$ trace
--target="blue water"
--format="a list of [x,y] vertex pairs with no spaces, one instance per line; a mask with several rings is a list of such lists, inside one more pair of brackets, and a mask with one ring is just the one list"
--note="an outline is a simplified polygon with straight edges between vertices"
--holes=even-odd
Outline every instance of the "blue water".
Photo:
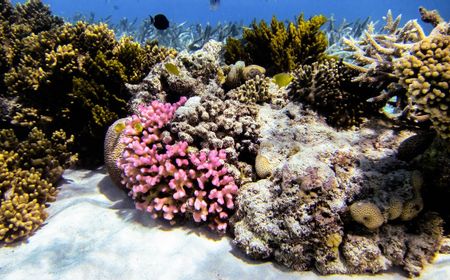
[[[219,22],[242,21],[246,24],[250,23],[253,19],[262,19],[269,20],[274,14],[280,19],[286,19],[290,20],[302,12],[308,17],[316,14],[333,15],[339,22],[344,18],[351,21],[369,16],[374,20],[380,20],[385,15],[387,10],[391,9],[394,15],[402,14],[403,23],[409,19],[419,18],[418,7],[423,5],[428,9],[438,9],[444,19],[450,20],[450,0],[325,0],[221,0],[219,5],[216,9],[212,9],[209,0],[46,0],[42,2],[50,5],[52,11],[57,15],[69,18],[78,13],[88,15],[93,11],[97,20],[111,16],[111,22],[115,23],[122,18],[125,17],[131,20],[137,18],[138,22],[151,15],[162,13],[166,15],[171,22],[178,23],[184,22],[205,24],[209,23],[214,25]],[[13,0],[12,3],[26,2]]]

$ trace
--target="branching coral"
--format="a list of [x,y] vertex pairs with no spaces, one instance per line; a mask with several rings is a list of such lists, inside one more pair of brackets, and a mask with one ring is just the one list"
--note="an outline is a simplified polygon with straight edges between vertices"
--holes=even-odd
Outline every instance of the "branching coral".
[[395,73],[399,78],[399,82],[403,87],[407,89],[408,106],[409,112],[417,117],[421,115],[425,115],[429,116],[434,128],[443,139],[450,138],[450,52],[450,36],[443,31],[448,29],[448,23],[443,23],[437,26],[430,35],[414,45],[411,50],[410,54],[404,56],[394,63]]
[[49,182],[54,183],[59,180],[64,170],[77,162],[77,155],[70,151],[74,140],[74,136],[68,137],[62,130],[53,132],[52,137],[47,137],[42,131],[34,127],[25,139],[18,139],[12,129],[6,129],[0,130],[0,150],[11,151],[17,152],[20,156],[16,163],[18,167],[27,170],[33,169]]
[[358,41],[351,38],[344,41],[352,52],[356,64],[346,64],[362,73],[354,80],[357,81],[372,83],[385,90],[381,95],[370,100],[374,102],[385,102],[393,96],[397,97],[396,106],[401,113],[397,115],[387,115],[397,120],[407,118],[420,123],[430,119],[434,128],[442,138],[449,138],[449,130],[450,118],[447,113],[450,102],[448,85],[450,77],[448,76],[449,60],[449,29],[448,24],[440,19],[430,19],[431,14],[421,8],[422,15],[426,21],[431,22],[436,26],[428,37],[416,20],[408,21],[403,27],[399,27],[400,16],[394,20],[390,11],[386,17],[385,33],[374,34],[374,24],[370,24],[363,37]]
[[324,52],[327,46],[327,40],[325,35],[319,28],[326,22],[326,18],[322,15],[313,17],[307,20],[301,14],[297,19],[296,23],[290,22],[287,27],[280,21],[273,17],[269,27],[265,21],[261,21],[258,25],[255,21],[252,24],[251,29],[244,29],[242,41],[231,38],[227,39],[225,58],[228,63],[233,63],[239,60],[243,60],[248,64],[256,64],[265,67],[270,75],[282,72],[288,72],[303,64],[309,64],[322,59],[326,56]]
[[227,93],[227,97],[233,99],[239,100],[241,102],[251,104],[261,104],[265,102],[269,102],[273,99],[269,91],[270,82],[270,78],[258,75],[255,78],[247,80],[244,84],[237,88],[228,92]]
[[290,96],[294,99],[300,100],[309,104],[325,116],[328,123],[339,128],[345,128],[360,124],[364,117],[376,115],[381,106],[378,104],[368,102],[366,100],[379,94],[377,90],[366,86],[362,86],[352,82],[352,78],[357,74],[342,63],[334,60],[326,60],[320,63],[315,62],[311,65],[304,65],[295,70],[293,80],[290,86]]
[[126,123],[123,140],[126,145],[122,156],[117,163],[122,172],[122,183],[130,190],[130,194],[136,201],[136,207],[151,213],[154,218],[159,217],[172,221],[177,217],[193,218],[194,222],[205,222],[214,230],[225,233],[228,223],[228,219],[234,208],[234,198],[237,192],[237,187],[224,164],[226,156],[225,150],[214,150],[197,152],[190,150],[187,142],[175,140],[167,129],[168,124],[177,108],[186,102],[186,98],[182,98],[179,102],[172,105],[154,101],[148,106],[140,106],[138,115],[134,115]]
[[56,189],[47,180],[43,179],[41,173],[36,172],[34,168],[30,170],[24,170],[20,168],[18,163],[20,162],[19,154],[3,150],[0,153],[0,242],[10,243],[29,235],[37,229],[43,222],[47,216],[45,210],[47,202],[55,201]]
[[[7,30],[2,28],[7,48],[2,49],[7,56],[6,63],[8,67],[3,68],[4,82],[5,90],[0,93],[2,99],[13,100],[17,106],[9,106],[2,119],[13,127],[21,126],[30,129],[34,126],[49,132],[61,129],[75,136],[74,148],[80,155],[80,164],[93,167],[102,161],[102,144],[106,128],[115,120],[126,115],[126,104],[130,96],[125,89],[125,83],[140,81],[153,64],[174,53],[158,47],[153,43],[148,43],[142,47],[127,36],[117,41],[114,34],[105,24],[90,24],[79,22],[74,25],[68,24],[61,26],[51,16],[47,8],[46,14],[36,19],[43,21],[35,26],[29,26],[33,21],[20,18],[31,13],[43,4],[38,1],[30,1],[23,5],[17,6],[3,24],[12,26]],[[14,29],[20,25],[21,31]]]

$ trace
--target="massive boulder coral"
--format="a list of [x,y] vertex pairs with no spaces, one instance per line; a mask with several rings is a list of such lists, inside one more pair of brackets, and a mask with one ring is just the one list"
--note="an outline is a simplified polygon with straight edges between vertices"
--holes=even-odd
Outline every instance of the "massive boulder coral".
[[258,144],[257,139],[259,134],[258,125],[255,119],[258,109],[254,106],[241,103],[235,100],[222,100],[218,97],[212,94],[203,96],[191,97],[186,104],[175,112],[174,118],[170,125],[171,132],[177,135],[178,138],[192,146],[195,146],[201,149],[224,149],[231,160],[244,160],[251,163],[251,155],[256,155],[258,148]]
[[290,91],[289,94],[292,99],[301,101],[312,106],[312,107],[325,116],[327,123],[339,128],[346,128],[359,125],[366,118],[376,115],[381,107],[379,103],[367,102],[368,99],[379,95],[378,89],[360,85],[356,82],[352,82],[352,78],[356,77],[356,71],[350,69],[341,62],[333,59],[329,59],[322,62],[316,62],[311,65],[304,65],[295,70],[293,80],[289,86]]
[[242,40],[229,38],[225,46],[225,56],[226,62],[230,64],[243,59],[247,65],[256,64],[266,68],[268,74],[271,75],[281,72],[288,72],[293,70],[303,64],[310,64],[326,57],[324,52],[327,46],[326,34],[319,29],[327,21],[323,15],[315,16],[305,21],[304,15],[300,15],[295,22],[290,22],[287,27],[280,21],[273,17],[269,27],[265,20],[259,23],[253,22],[250,29],[244,29]]
[[261,124],[261,147],[258,154],[266,158],[272,169],[270,177],[240,186],[237,198],[237,210],[232,219],[232,227],[234,234],[234,243],[248,255],[256,259],[274,258],[276,262],[296,270],[306,270],[317,269],[320,274],[382,272],[394,266],[400,266],[411,275],[417,275],[438,251],[442,237],[442,218],[429,212],[421,213],[422,207],[414,207],[414,203],[420,203],[423,180],[418,171],[412,171],[409,164],[396,158],[396,150],[402,141],[415,133],[407,130],[395,131],[373,120],[362,125],[358,131],[337,131],[327,125],[314,113],[290,104],[284,108],[276,110],[266,105],[261,108],[257,119]]
[[228,220],[234,209],[234,198],[238,189],[234,179],[224,164],[228,154],[223,150],[198,151],[190,149],[188,143],[184,141],[179,141],[168,131],[168,124],[177,108],[187,101],[184,96],[180,101],[174,104],[164,104],[155,100],[149,106],[140,106],[138,115],[133,115],[126,123],[122,140],[125,146],[122,156],[118,159],[117,163],[122,175],[122,182],[130,191],[130,195],[135,199],[137,208],[151,213],[153,218],[162,217],[174,223],[178,219],[192,219],[196,222],[208,223],[211,229],[221,232],[226,232]]

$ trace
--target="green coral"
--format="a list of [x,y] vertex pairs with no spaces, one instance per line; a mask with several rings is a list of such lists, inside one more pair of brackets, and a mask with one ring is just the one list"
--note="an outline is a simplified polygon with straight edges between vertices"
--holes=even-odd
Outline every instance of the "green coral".
[[[153,65],[168,56],[174,56],[176,52],[160,47],[154,42],[149,42],[142,46],[126,36],[117,41],[113,31],[108,28],[106,24],[88,24],[83,22],[61,25],[58,18],[52,17],[48,9],[39,1],[30,1],[11,9],[3,8],[1,16],[0,35],[5,43],[0,50],[0,54],[4,54],[0,60],[0,98],[3,102],[1,119],[6,127],[12,127],[17,130],[30,129],[35,126],[47,132],[63,129],[67,133],[75,136],[74,149],[80,156],[80,164],[88,167],[101,164],[103,140],[107,127],[113,122],[127,113],[126,105],[130,96],[125,87],[125,83],[136,83],[145,76]],[[42,17],[25,19],[20,18],[34,11]]]
[[365,117],[377,114],[382,105],[375,103],[367,102],[368,99],[378,94],[377,90],[351,82],[357,73],[347,67],[341,62],[331,59],[321,62],[316,62],[311,65],[304,65],[295,70],[293,79],[289,87],[290,91],[289,93],[292,98],[306,103],[313,107],[320,113],[325,116],[327,123],[339,128],[347,128],[361,123]]
[[270,76],[280,72],[288,72],[293,70],[303,64],[309,64],[321,60],[327,56],[324,52],[327,47],[327,40],[325,34],[320,29],[322,25],[326,22],[325,16],[321,15],[315,16],[305,21],[303,14],[297,18],[296,23],[290,22],[287,27],[280,21],[273,17],[269,27],[264,20],[259,23],[253,22],[250,28],[244,30],[243,36],[242,40],[229,38],[225,47],[225,60],[230,64],[240,60],[245,61],[247,65],[252,64],[260,65],[266,68]]

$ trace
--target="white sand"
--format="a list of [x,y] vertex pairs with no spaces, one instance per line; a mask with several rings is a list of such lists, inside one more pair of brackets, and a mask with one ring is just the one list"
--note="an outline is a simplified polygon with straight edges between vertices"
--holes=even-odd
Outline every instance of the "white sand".
[[[154,221],[148,214],[135,210],[132,200],[121,190],[113,184],[103,169],[96,171],[66,171],[57,200],[48,210],[50,215],[45,225],[26,241],[13,247],[0,247],[0,279],[4,280],[15,279],[80,279],[84,280],[97,279],[177,279],[210,280],[247,279],[252,280],[275,279],[316,279],[323,278],[313,272],[292,272],[270,262],[257,262],[249,260],[231,244],[231,239],[227,237],[214,239],[215,235],[197,227],[179,226],[171,227],[162,222]],[[450,256],[440,255],[434,264],[426,269],[420,279],[450,279]],[[376,276],[329,276],[324,279],[406,279],[402,273],[391,272]]]

